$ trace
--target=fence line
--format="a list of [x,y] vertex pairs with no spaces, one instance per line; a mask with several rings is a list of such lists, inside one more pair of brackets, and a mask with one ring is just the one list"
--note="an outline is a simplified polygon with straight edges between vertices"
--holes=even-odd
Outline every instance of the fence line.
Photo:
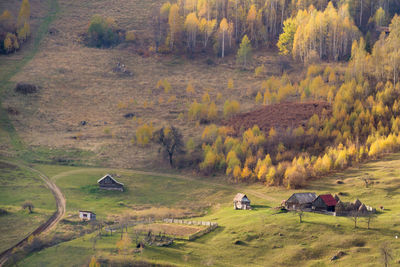
[[175,219],[170,219],[166,218],[168,219],[163,219],[163,222],[168,223],[184,224],[191,225],[209,226],[216,227],[214,226],[218,227],[218,224],[214,222],[204,221],[193,221],[189,220]]

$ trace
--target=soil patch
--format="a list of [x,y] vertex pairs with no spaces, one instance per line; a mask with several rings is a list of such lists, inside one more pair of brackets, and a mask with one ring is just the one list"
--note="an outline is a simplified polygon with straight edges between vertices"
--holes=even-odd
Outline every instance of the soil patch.
[[320,118],[324,109],[330,114],[331,112],[331,107],[329,103],[325,102],[309,102],[303,103],[288,102],[284,103],[269,105],[260,109],[236,115],[230,119],[222,123],[231,127],[238,133],[243,131],[256,125],[263,131],[268,132],[273,127],[277,130],[284,130],[289,127],[293,129],[301,126],[305,126],[310,118],[316,113]]

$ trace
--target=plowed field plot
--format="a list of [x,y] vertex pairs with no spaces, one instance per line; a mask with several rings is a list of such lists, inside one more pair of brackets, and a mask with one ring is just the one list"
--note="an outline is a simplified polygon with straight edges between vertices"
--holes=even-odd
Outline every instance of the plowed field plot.
[[283,130],[289,127],[291,128],[295,128],[306,125],[308,120],[316,113],[320,118],[325,108],[327,114],[331,114],[331,106],[326,102],[312,102],[302,103],[288,102],[286,103],[269,105],[263,108],[245,113],[239,114],[224,122],[224,124],[232,126],[236,132],[250,128],[256,125],[263,131],[268,132],[273,127],[278,130]]

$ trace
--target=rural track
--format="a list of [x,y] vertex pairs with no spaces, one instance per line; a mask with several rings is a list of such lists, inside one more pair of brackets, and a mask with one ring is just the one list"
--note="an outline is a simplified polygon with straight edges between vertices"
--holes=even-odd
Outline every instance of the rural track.
[[4,265],[12,254],[13,249],[22,247],[27,241],[31,236],[36,236],[43,233],[47,232],[56,226],[59,221],[61,220],[65,213],[66,209],[66,200],[61,191],[56,185],[56,184],[49,179],[45,174],[22,163],[17,163],[6,161],[0,160],[3,162],[22,168],[29,170],[37,174],[44,181],[46,185],[52,192],[55,198],[56,202],[57,209],[51,217],[23,239],[13,246],[6,250],[0,253],[0,267]]

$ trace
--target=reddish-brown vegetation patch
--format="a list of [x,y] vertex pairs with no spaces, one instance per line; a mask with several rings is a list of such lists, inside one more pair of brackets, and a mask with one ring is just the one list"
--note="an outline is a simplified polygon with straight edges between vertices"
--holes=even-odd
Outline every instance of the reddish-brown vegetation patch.
[[329,103],[325,102],[308,102],[304,103],[289,102],[277,104],[269,105],[257,110],[244,113],[233,116],[232,118],[224,122],[225,125],[232,126],[237,133],[257,125],[262,131],[268,132],[273,127],[277,130],[283,130],[289,127],[292,128],[296,128],[300,126],[305,126],[310,118],[316,113],[320,118],[324,109],[330,114],[331,112],[331,107]]

